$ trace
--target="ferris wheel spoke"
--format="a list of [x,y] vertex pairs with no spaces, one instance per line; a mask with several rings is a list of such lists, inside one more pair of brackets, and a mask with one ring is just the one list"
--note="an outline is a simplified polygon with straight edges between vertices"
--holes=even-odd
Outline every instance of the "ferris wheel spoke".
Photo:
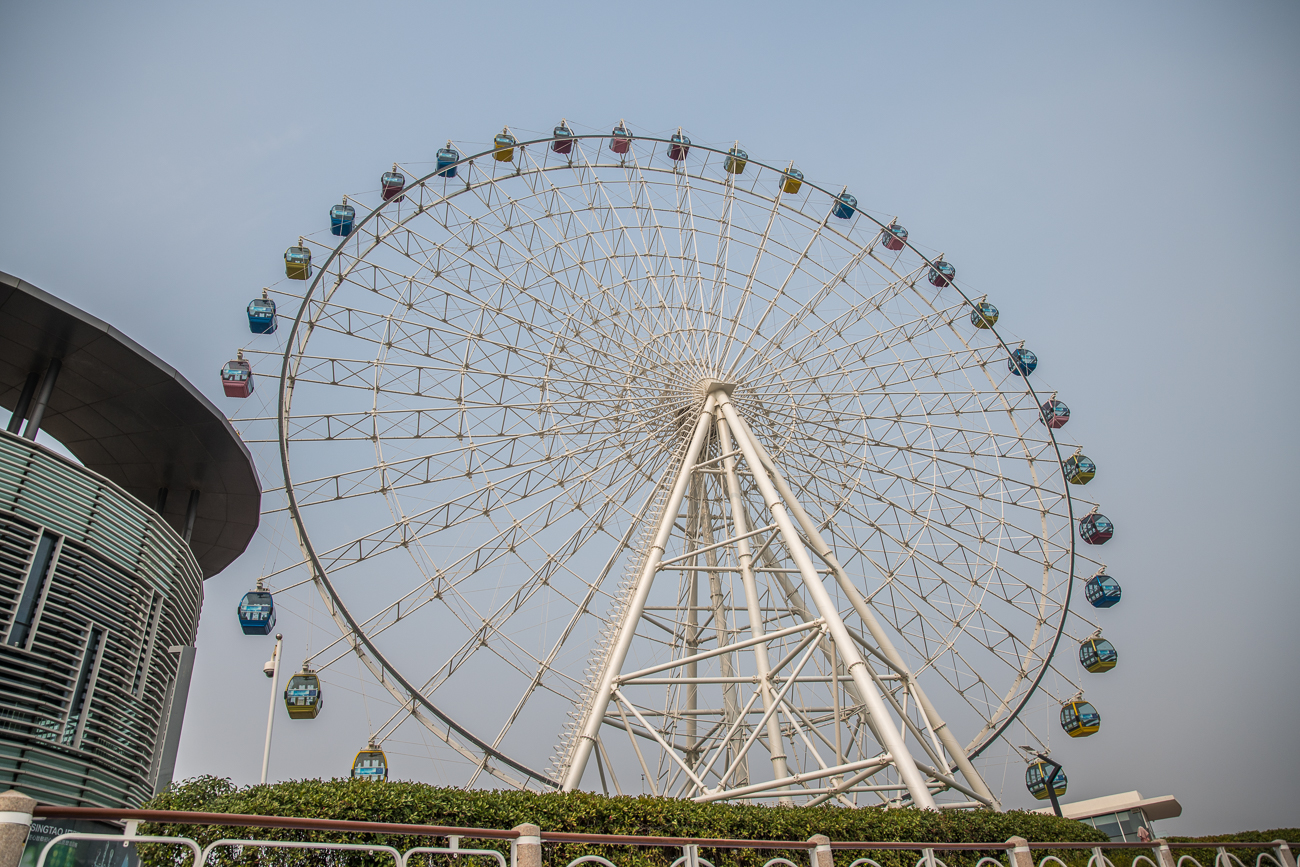
[[[1005,487],[1007,480],[996,469],[970,465],[968,460],[973,454],[969,451],[948,451],[929,442],[918,446],[905,440],[902,445],[873,439],[864,444],[874,449],[883,449],[911,460],[922,460],[927,471],[945,471],[971,477],[976,482],[969,491],[950,483],[926,482],[927,496],[933,491],[944,491],[960,502],[973,493],[980,499],[996,492],[999,486]],[[905,482],[907,487],[914,488],[920,484],[919,472],[904,475],[891,468],[892,462],[869,457],[856,449],[861,436],[851,436],[837,427],[829,425],[819,425],[804,418],[799,427],[811,429],[810,436],[824,437],[821,443],[823,449],[830,452],[842,466],[857,466],[893,483]],[[813,478],[814,466],[799,464],[801,470]],[[1033,486],[1021,482],[1022,495],[1035,491]],[[1003,504],[1021,506],[1015,497],[1008,497]],[[1002,455],[995,451],[987,457],[998,458]],[[800,460],[797,454],[789,453],[792,460]],[[870,477],[857,484],[870,484]],[[879,495],[883,490],[876,488],[872,492]]]
[[[592,479],[596,471],[608,471],[622,461],[622,455],[616,455],[574,479],[580,486],[577,497],[563,485],[541,488],[552,491],[549,498],[537,499],[538,486],[527,484],[531,477],[526,473],[518,473],[512,480],[521,482],[518,492],[494,482],[487,487],[468,490],[449,500],[434,505],[417,514],[403,517],[394,522],[326,552],[322,557],[333,572],[397,548],[403,548],[431,531],[450,529],[463,519],[488,509],[506,510],[516,503],[526,503],[533,508],[528,514],[514,521],[504,532],[518,532],[522,518],[543,521],[543,529],[594,499]],[[627,473],[625,477],[630,482],[639,477]],[[569,508],[555,508],[568,501]],[[443,568],[453,568],[459,560]],[[461,559],[475,555],[472,551]],[[353,548],[357,549],[356,555],[350,554]],[[571,453],[569,459],[577,456]]]
[[[689,311],[681,311],[678,319],[682,299],[689,297],[686,273],[678,274],[674,263],[674,258],[666,240],[664,223],[660,218],[651,186],[638,156],[634,155],[632,164],[635,174],[627,173],[626,178],[634,211],[637,215],[643,244],[647,257],[654,255],[652,251],[658,248],[657,263],[653,271],[659,279],[662,275],[661,269],[667,265],[669,279],[667,293],[658,290],[658,279],[655,283],[658,305],[665,311],[674,310],[673,317],[668,324],[673,332],[688,331],[690,327]],[[677,211],[677,174],[674,170],[672,174],[672,185],[674,192],[673,209]],[[679,250],[685,268],[687,261],[683,251]],[[650,233],[648,240],[646,236],[647,229]]]
[[[656,314],[670,310],[659,284],[658,274],[646,263],[644,253],[629,232],[619,213],[619,209],[611,198],[605,184],[598,183],[593,185],[581,184],[577,185],[582,197],[581,201],[593,212],[600,206],[608,212],[612,225],[609,232],[621,243],[611,245],[605,248],[607,259],[617,270],[621,283],[626,287],[630,287],[632,281],[620,263],[620,255],[616,248],[620,246],[626,246],[641,271],[647,276],[649,285],[660,303],[656,307]],[[574,221],[591,236],[590,227],[582,220],[577,211],[565,197],[557,196],[556,200],[564,206],[569,219]],[[591,166],[586,157],[585,149],[579,146],[579,151],[586,165],[577,170],[591,172]],[[635,301],[631,309],[620,300],[617,305],[631,317],[636,306]],[[617,300],[616,296],[603,286],[602,291],[612,299]],[[603,207],[597,204],[597,196],[604,201]],[[649,324],[642,320],[642,325],[653,324],[653,319]],[[650,313],[649,309],[643,307],[643,312]]]
[[[858,249],[844,266],[829,278],[824,280],[815,292],[802,304],[792,311],[770,341],[773,345],[780,346],[791,339],[798,329],[806,328],[805,322],[833,291],[838,284],[845,281],[862,263],[867,257],[870,247],[863,247]],[[746,367],[741,370],[741,377],[751,373],[758,359],[751,355]],[[816,339],[819,332],[816,328],[808,328],[806,339]],[[888,286],[879,294],[892,294],[896,291],[893,286]],[[851,315],[856,314],[860,311],[852,308],[840,318],[846,319]],[[869,306],[867,301],[854,307]],[[797,263],[796,268],[802,267]]]
[[[829,360],[837,371],[845,364],[840,356],[851,355],[859,364],[867,365],[869,361],[887,353],[897,354],[897,346],[903,342],[911,346],[916,339],[952,322],[951,308],[913,316],[903,322],[890,322],[890,327],[885,329],[877,328],[874,334],[850,334],[851,343],[844,345],[845,330],[851,330],[865,312],[877,306],[879,295],[844,310],[835,319],[819,320],[811,325],[800,322],[806,333],[788,347],[793,356],[792,363],[767,375],[779,375],[792,368],[799,367],[805,368],[820,360]],[[793,338],[795,331],[791,331],[773,341],[778,345]]]
[[[634,312],[621,303],[614,294],[587,266],[586,259],[566,245],[560,244],[554,235],[547,236],[557,254],[569,258],[593,286],[597,287],[601,296],[611,301],[613,309],[620,310],[630,318],[634,318]],[[552,280],[578,304],[585,309],[591,308],[591,300],[585,295],[578,292],[566,281],[559,280],[556,273],[543,269],[547,277]],[[572,207],[567,207],[568,217],[587,230],[585,234],[587,238],[599,236],[604,232],[594,232],[582,220]],[[511,248],[521,261],[536,265],[536,258],[522,253],[520,248]],[[617,259],[610,255],[612,251],[604,248],[605,259],[617,263]],[[629,327],[622,326],[626,334],[631,337],[635,334]],[[608,209],[612,215],[615,210],[611,202]],[[594,212],[596,206],[593,200],[589,205]],[[627,275],[620,274],[625,282]],[[526,245],[526,239],[521,239]]]

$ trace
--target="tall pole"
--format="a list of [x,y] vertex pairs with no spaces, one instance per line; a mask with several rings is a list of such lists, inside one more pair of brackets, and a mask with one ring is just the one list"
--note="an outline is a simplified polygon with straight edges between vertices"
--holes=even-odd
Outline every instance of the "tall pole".
[[266,784],[268,775],[269,755],[272,738],[272,732],[278,694],[278,673],[280,662],[283,635],[277,632],[275,645],[271,662],[271,670],[269,674],[272,681],[263,759],[260,783]]

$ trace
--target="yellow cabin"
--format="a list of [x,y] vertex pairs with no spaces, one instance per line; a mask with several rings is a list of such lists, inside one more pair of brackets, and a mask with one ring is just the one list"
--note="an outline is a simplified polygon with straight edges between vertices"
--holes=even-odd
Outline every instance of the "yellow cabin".
[[784,173],[781,185],[782,192],[786,194],[797,194],[801,188],[804,177],[803,173],[794,167],[792,163]]
[[514,148],[517,142],[516,138],[509,133],[508,126],[502,132],[494,137],[494,148],[493,155],[494,159],[500,162],[512,162],[514,157]]

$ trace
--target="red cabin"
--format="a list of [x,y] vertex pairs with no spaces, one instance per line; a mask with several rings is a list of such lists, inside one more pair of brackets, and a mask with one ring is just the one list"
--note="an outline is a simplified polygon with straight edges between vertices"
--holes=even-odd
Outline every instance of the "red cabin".
[[1113,537],[1114,525],[1106,516],[1093,512],[1084,517],[1079,524],[1079,532],[1085,542],[1092,545],[1102,545]]
[[624,122],[621,120],[611,133],[610,148],[613,152],[621,155],[629,152],[631,144],[631,135],[629,130],[625,126]]
[[1040,405],[1040,417],[1044,424],[1053,429],[1058,429],[1064,426],[1070,419],[1070,410],[1066,404],[1053,398]]
[[246,398],[250,396],[254,388],[250,363],[243,359],[241,350],[237,358],[228,362],[221,370],[221,377],[225,395],[229,397]]
[[904,247],[906,241],[908,237],[908,231],[902,226],[893,221],[889,225],[885,227],[884,232],[883,243],[886,249],[893,251],[901,251]]
[[562,119],[561,124],[557,126],[553,129],[553,134],[555,138],[552,143],[552,149],[555,153],[563,155],[569,155],[572,151],[574,142],[573,140],[574,134],[571,129],[567,127],[567,119]]
[[668,149],[668,156],[670,160],[679,162],[685,160],[689,152],[691,142],[689,138],[683,134],[680,126],[676,133],[671,137]]
[[382,197],[385,202],[393,200],[400,202],[405,201],[403,193],[406,178],[396,169],[398,164],[394,163],[392,170],[383,174],[381,181]]

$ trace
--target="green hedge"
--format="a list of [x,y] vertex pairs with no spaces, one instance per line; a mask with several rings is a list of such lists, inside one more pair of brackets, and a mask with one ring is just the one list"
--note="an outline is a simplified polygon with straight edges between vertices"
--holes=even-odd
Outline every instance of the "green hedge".
[[[408,782],[376,783],[343,779],[294,781],[238,788],[225,779],[204,776],[176,784],[145,805],[149,808],[506,829],[525,823],[538,824],[544,831],[802,841],[817,833],[838,841],[984,842],[998,844],[1015,835],[1037,842],[1106,841],[1104,834],[1082,823],[1029,812],[886,810],[882,808],[802,807],[714,804],[650,797],[606,797],[584,792],[543,794],[514,791],[469,791]],[[203,844],[226,837],[265,839],[384,843],[400,850],[423,845],[446,845],[425,838],[207,826],[151,825],[144,833],[188,836]],[[562,867],[580,855],[599,854],[622,867],[668,867],[682,852],[672,848],[546,845],[543,852],[548,867]],[[305,852],[225,849],[216,863],[234,865],[384,864],[383,859],[331,856]],[[808,863],[807,851],[709,850],[700,854],[718,867],[759,867],[779,854],[802,866]],[[142,860],[149,867],[183,862],[180,848],[141,847]],[[881,867],[913,867],[920,853],[877,854]],[[465,839],[462,848],[494,848],[508,854],[508,843]],[[966,853],[944,860],[952,867],[974,865],[982,853]],[[456,867],[488,867],[488,863],[458,859]],[[1002,849],[986,853],[1001,858]],[[434,864],[452,863],[439,857]]]
[[[1300,828],[1282,828],[1272,830],[1243,832],[1232,834],[1195,837],[1168,837],[1169,842],[1188,843],[1206,843],[1212,845],[1203,849],[1176,849],[1174,852],[1176,859],[1188,854],[1195,858],[1205,867],[1213,867],[1217,851],[1211,846],[1221,843],[1270,843],[1278,839],[1290,842],[1300,841]],[[1264,846],[1258,849],[1233,849],[1228,851],[1247,867],[1254,867],[1260,854],[1266,852],[1271,853],[1271,847]]]

